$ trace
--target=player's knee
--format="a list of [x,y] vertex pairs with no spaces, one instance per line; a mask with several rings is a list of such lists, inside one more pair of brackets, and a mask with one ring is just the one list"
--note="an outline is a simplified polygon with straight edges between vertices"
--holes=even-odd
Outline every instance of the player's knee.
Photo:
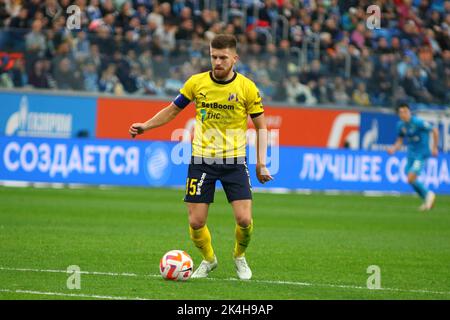
[[203,208],[199,208],[195,206],[188,206],[189,216],[189,225],[194,229],[198,229],[203,227],[206,223],[206,217],[207,215],[203,213]]
[[416,180],[416,176],[414,175],[408,175],[408,182],[409,184],[413,184]]
[[189,218],[189,224],[194,230],[202,228],[206,223],[206,218],[203,217],[195,214],[191,214],[191,212],[190,211]]
[[244,228],[248,227],[251,223],[251,217],[249,216],[239,216],[237,217],[236,218],[236,222],[240,227]]
[[206,222],[206,221],[199,219],[189,219],[189,224],[192,229],[196,230],[201,228],[205,226]]

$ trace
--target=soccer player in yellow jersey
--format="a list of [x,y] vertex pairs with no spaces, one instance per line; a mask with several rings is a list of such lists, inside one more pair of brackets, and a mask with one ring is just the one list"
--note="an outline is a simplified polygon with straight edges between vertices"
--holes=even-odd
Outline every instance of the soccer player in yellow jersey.
[[231,35],[217,35],[210,44],[211,71],[193,75],[187,80],[176,99],[168,106],[144,123],[133,123],[128,131],[133,137],[146,131],[163,125],[175,118],[190,102],[195,101],[196,113],[196,122],[192,147],[192,158],[189,166],[185,199],[188,208],[190,237],[203,256],[203,260],[192,276],[194,278],[206,278],[209,272],[217,267],[217,260],[212,246],[211,235],[206,224],[209,206],[214,201],[215,181],[220,180],[228,200],[232,207],[236,221],[235,234],[234,260],[238,277],[244,280],[251,279],[252,273],[245,258],[245,251],[250,241],[253,229],[252,208],[252,194],[249,174],[246,162],[246,135],[248,114],[250,116],[257,131],[257,158],[256,173],[258,181],[265,183],[273,179],[266,166],[267,138],[267,130],[261,98],[255,83],[233,70],[238,59],[236,38]]

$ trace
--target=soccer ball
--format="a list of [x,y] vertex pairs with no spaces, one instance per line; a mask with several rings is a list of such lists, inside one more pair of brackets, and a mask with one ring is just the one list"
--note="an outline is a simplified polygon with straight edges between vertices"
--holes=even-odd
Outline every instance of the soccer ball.
[[169,280],[179,280],[184,281],[188,279],[193,272],[193,267],[194,267],[192,258],[185,251],[179,250],[171,250],[164,255],[160,261],[160,272],[163,278]]

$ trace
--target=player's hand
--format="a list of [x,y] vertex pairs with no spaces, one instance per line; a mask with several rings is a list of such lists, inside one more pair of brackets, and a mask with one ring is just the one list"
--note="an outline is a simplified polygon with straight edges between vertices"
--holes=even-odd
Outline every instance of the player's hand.
[[437,147],[433,147],[432,150],[432,156],[436,157],[437,155],[438,157],[438,148]]
[[389,155],[393,155],[395,152],[395,148],[393,147],[389,147],[387,150],[387,151]]
[[263,184],[269,181],[273,180],[273,177],[271,176],[269,171],[265,165],[263,165],[257,164],[256,169],[256,173],[258,181]]
[[130,126],[129,131],[129,132],[132,138],[133,138],[137,135],[143,134],[145,129],[144,124],[142,123],[134,123]]

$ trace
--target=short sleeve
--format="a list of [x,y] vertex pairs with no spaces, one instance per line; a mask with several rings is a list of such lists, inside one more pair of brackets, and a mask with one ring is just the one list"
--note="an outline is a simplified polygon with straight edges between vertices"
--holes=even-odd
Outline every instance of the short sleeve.
[[247,114],[254,114],[263,113],[264,111],[262,103],[262,99],[260,95],[259,91],[256,86],[253,82],[250,82],[249,88],[247,94],[247,104],[246,106],[247,110]]
[[420,128],[422,130],[429,131],[433,129],[433,125],[429,122],[422,119],[417,119],[416,123],[418,128]]
[[183,87],[180,89],[180,93],[185,97],[191,101],[193,101],[195,97],[194,91],[194,87],[195,81],[194,83],[193,77],[190,77],[185,83]]

